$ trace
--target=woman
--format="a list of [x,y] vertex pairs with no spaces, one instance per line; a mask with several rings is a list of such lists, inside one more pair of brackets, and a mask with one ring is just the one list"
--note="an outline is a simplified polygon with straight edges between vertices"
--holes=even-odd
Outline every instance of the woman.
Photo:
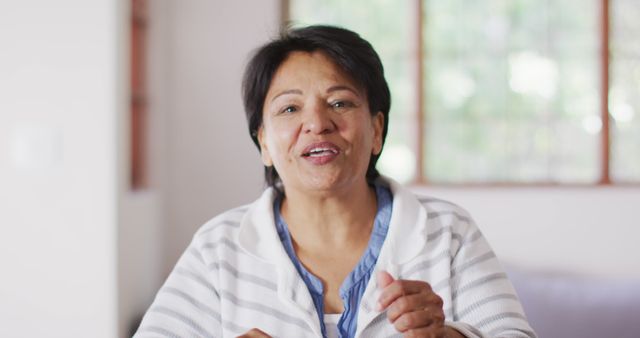
[[535,337],[512,287],[490,248],[468,215],[457,206],[437,199],[419,199],[391,180],[381,177],[374,167],[383,146],[387,129],[390,96],[379,57],[368,43],[349,30],[325,26],[312,26],[285,32],[282,37],[261,47],[248,64],[243,85],[244,102],[251,136],[260,151],[269,188],[252,204],[231,210],[211,220],[198,231],[146,314],[136,337],[322,337]]

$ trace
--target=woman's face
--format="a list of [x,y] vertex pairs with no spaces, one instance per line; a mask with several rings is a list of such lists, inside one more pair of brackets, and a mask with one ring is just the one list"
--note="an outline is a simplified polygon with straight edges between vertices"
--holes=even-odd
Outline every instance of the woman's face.
[[262,160],[266,166],[274,165],[284,184],[286,193],[292,189],[304,192],[329,192],[350,189],[360,184],[366,184],[366,171],[372,154],[378,154],[382,147],[383,114],[379,112],[371,116],[365,91],[361,88],[326,56],[320,52],[292,52],[276,71],[266,96],[263,108],[263,123],[258,132],[258,138],[260,143]]

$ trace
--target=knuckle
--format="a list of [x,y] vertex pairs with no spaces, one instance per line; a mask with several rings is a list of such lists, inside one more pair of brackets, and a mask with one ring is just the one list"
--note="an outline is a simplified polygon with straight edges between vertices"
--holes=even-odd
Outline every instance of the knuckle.
[[408,291],[416,288],[416,283],[422,283],[418,281],[408,280],[401,280],[400,283],[401,287],[402,285],[403,290]]
[[435,297],[434,298],[436,305],[441,308],[443,307],[444,303],[443,298],[438,295],[434,293]]
[[397,280],[393,282],[392,286],[394,291],[401,293],[403,293],[406,285],[405,281],[401,280]]
[[406,328],[416,328],[419,323],[419,319],[416,312],[411,312],[409,313],[405,313],[402,317],[402,319]]
[[406,327],[413,327],[415,324],[415,320],[412,314],[406,314],[405,318],[403,320]]
[[396,306],[399,311],[404,312],[410,310],[410,302],[408,298],[406,297],[401,297],[396,300]]
[[421,329],[409,329],[404,332],[403,335],[404,338],[437,338],[443,338],[446,336],[442,336],[432,330],[424,328],[419,328]]
[[437,311],[433,316],[435,322],[438,323],[444,323],[445,319],[446,319],[444,313],[441,311]]
[[387,317],[390,322],[394,322],[400,315],[400,314],[394,306],[392,306],[387,309]]
[[408,338],[415,338],[419,337],[419,333],[415,330],[408,330],[404,333],[403,337]]
[[446,338],[447,336],[445,330],[442,328],[438,328],[434,329],[431,329],[426,337],[435,338]]
[[402,321],[398,320],[392,324],[394,325],[394,326],[397,331],[404,333],[406,331],[406,327],[403,325]]

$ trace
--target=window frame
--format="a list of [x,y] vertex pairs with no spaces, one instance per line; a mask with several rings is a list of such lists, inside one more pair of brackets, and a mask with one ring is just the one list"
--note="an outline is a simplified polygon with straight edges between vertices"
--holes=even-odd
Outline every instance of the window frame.
[[148,12],[148,5],[147,0],[130,0],[130,48],[129,55],[130,67],[129,71],[130,83],[130,132],[130,139],[129,188],[132,190],[141,190],[148,187],[148,171],[146,158],[147,152],[147,145],[146,138],[147,134],[148,114],[147,94],[146,85],[146,66],[147,48],[146,44],[147,36]]

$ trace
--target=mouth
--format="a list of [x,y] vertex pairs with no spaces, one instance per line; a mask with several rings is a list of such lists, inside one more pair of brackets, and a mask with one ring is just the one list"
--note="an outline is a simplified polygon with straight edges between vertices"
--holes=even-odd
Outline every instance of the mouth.
[[334,144],[330,142],[323,142],[319,143],[315,143],[308,146],[304,149],[302,153],[302,157],[311,157],[309,158],[328,156],[334,156],[340,153],[340,149]]

